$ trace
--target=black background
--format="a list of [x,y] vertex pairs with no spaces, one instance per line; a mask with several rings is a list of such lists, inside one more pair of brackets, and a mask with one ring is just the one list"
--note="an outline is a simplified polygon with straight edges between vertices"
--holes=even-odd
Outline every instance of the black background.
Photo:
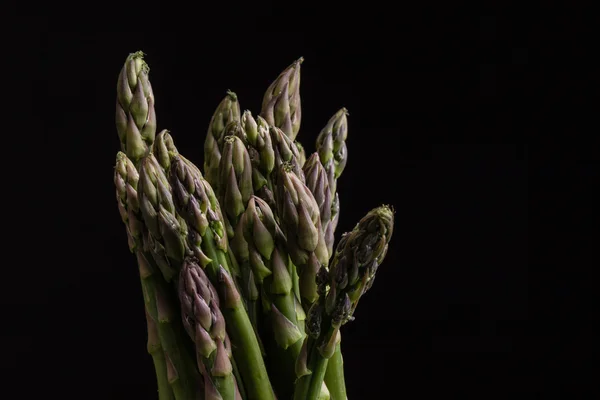
[[524,387],[533,382],[540,391],[543,378],[526,369],[520,341],[527,318],[527,148],[525,138],[515,133],[509,90],[520,83],[528,63],[528,47],[510,42],[510,31],[494,17],[433,15],[405,14],[383,32],[333,18],[330,32],[268,30],[278,23],[240,25],[232,17],[225,26],[176,34],[166,27],[129,32],[70,31],[46,22],[23,35],[30,44],[18,48],[24,70],[32,71],[18,100],[27,105],[21,118],[36,133],[36,158],[43,167],[34,195],[25,200],[43,233],[29,232],[31,265],[15,271],[19,284],[5,290],[10,328],[3,334],[10,339],[3,363],[19,382],[20,398],[31,398],[33,392],[58,393],[61,398],[153,398],[155,387],[152,363],[145,349],[145,323],[134,257],[128,251],[124,229],[117,210],[112,179],[115,154],[119,147],[114,120],[117,75],[129,52],[144,50],[156,99],[158,128],[170,130],[181,153],[199,165],[209,119],[228,88],[237,93],[242,107],[258,114],[265,89],[287,65],[303,55],[301,89],[303,118],[299,138],[310,155],[316,136],[332,114],[342,107],[349,109],[348,165],[339,181],[342,214],[338,234],[349,229],[370,209],[386,202],[396,209],[396,226],[386,261],[379,270],[377,282],[356,311],[356,321],[344,327],[343,340],[348,391],[351,399],[388,398],[466,398],[493,399],[529,393]]

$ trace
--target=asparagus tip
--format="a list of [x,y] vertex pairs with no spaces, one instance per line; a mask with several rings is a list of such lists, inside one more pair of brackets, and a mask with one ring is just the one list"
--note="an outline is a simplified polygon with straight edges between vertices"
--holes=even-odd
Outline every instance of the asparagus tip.
[[237,101],[237,97],[236,93],[228,89],[226,92],[226,94],[230,97],[232,101]]
[[137,51],[129,54],[128,59],[129,60],[131,60],[140,59],[140,60],[142,64],[142,70],[146,73],[150,72],[149,71],[149,67],[144,58],[147,54],[140,50]]

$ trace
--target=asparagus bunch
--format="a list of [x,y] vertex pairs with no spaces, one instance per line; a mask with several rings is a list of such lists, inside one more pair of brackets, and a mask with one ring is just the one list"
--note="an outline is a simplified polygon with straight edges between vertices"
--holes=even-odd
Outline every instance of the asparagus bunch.
[[114,176],[118,207],[131,251],[135,254],[140,275],[148,332],[147,347],[155,366],[159,399],[264,400],[285,399],[306,400],[347,400],[339,330],[352,316],[360,298],[372,285],[376,271],[385,256],[393,228],[393,210],[385,205],[370,211],[352,231],[344,234],[333,252],[339,214],[337,183],[347,163],[347,112],[344,107],[332,116],[318,135],[314,152],[308,156],[298,137],[301,122],[300,73],[301,57],[284,70],[266,90],[260,114],[255,117],[249,109],[242,113],[237,95],[229,90],[211,117],[205,141],[202,170],[177,150],[171,132],[163,128],[158,134],[149,69],[140,51],[129,55],[119,74],[117,88],[116,123],[120,144]]

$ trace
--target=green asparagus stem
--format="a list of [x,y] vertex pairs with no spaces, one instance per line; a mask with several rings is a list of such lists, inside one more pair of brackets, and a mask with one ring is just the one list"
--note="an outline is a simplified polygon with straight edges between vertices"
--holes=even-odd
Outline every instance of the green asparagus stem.
[[327,361],[333,356],[337,343],[337,333],[342,325],[353,319],[352,315],[362,295],[371,287],[378,267],[384,259],[393,230],[393,210],[387,206],[381,206],[370,211],[363,217],[352,231],[343,235],[336,249],[329,271],[324,268],[320,269],[317,278],[319,301],[313,305],[309,311],[307,319],[308,347],[310,351],[307,365],[313,374],[302,376],[296,386],[295,399],[317,400],[327,368]]
[[221,157],[225,127],[231,122],[240,120],[240,108],[236,94],[230,91],[228,91],[225,97],[218,106],[213,115],[209,124],[208,132],[205,139],[204,148],[204,170],[206,179],[217,192],[219,188],[219,165]]
[[238,288],[231,274],[233,259],[230,254],[222,214],[216,211],[217,201],[212,188],[204,178],[180,159],[176,158],[171,162],[170,177],[178,210],[188,222],[191,231],[197,232],[196,242],[200,244],[201,257],[197,257],[211,282],[220,291],[221,308],[226,320],[228,334],[231,339],[234,356],[237,362],[249,400],[274,399],[274,393],[262,357],[258,340],[243,303]]
[[154,106],[154,97],[151,85],[148,78],[149,68],[143,58],[143,53],[139,51],[128,56],[120,72],[117,87],[116,116],[116,125],[121,144],[121,150],[136,164],[149,153],[156,134],[156,118]]
[[293,263],[297,266],[299,273],[300,292],[304,308],[308,309],[318,298],[316,279],[317,271],[323,266],[327,267],[329,259],[325,243],[318,204],[310,190],[293,171],[293,165],[284,162],[279,169],[276,200],[282,228],[287,238],[287,248]]
[[157,385],[159,400],[170,400],[174,399],[174,396],[167,378],[167,371],[164,351],[161,344],[156,321],[150,316],[146,308],[146,316],[148,332],[148,336],[147,347],[148,353],[152,356],[157,379]]
[[274,82],[268,87],[263,98],[261,116],[271,125],[279,128],[293,141],[296,137],[300,128],[301,117],[300,86],[300,67],[304,58],[299,58],[282,72]]
[[341,350],[341,335],[338,330],[336,341],[337,342],[334,353],[328,362],[324,380],[330,393],[331,400],[347,400],[343,363],[343,358]]
[[204,379],[205,398],[218,398],[224,400],[235,400],[235,394],[236,390],[230,356],[225,347],[226,335],[226,327],[224,318],[219,308],[218,294],[203,270],[194,259],[188,257],[184,262],[180,275],[179,284],[179,295],[182,311],[183,324],[188,334],[195,344],[197,357],[198,367]]

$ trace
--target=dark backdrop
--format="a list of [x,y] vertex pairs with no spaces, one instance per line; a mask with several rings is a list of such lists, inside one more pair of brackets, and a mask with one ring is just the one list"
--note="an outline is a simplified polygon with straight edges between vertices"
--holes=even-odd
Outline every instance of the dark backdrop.
[[[20,48],[24,67],[32,71],[22,100],[32,108],[22,117],[37,131],[44,178],[36,186],[50,212],[38,221],[47,229],[31,242],[44,245],[31,247],[32,267],[17,272],[29,291],[8,289],[8,313],[10,345],[3,355],[4,364],[19,382],[23,398],[32,398],[32,392],[59,393],[61,398],[152,398],[155,388],[152,362],[145,349],[145,322],[137,272],[116,207],[112,177],[115,154],[119,147],[114,118],[117,75],[129,51],[144,50],[156,99],[158,127],[170,129],[181,153],[200,165],[203,143],[210,117],[228,88],[238,94],[242,108],[258,114],[264,90],[288,64],[303,55],[301,89],[303,118],[299,137],[310,155],[316,136],[332,114],[343,106],[349,110],[348,165],[340,180],[341,216],[338,233],[351,229],[363,214],[384,202],[396,207],[396,226],[390,249],[373,288],[360,303],[355,320],[342,329],[349,399],[392,398],[422,399],[437,398],[506,399],[536,374],[523,375],[518,339],[527,316],[526,287],[527,208],[526,149],[523,139],[514,134],[511,108],[505,101],[508,90],[527,63],[527,49],[516,46],[497,53],[502,28],[494,18],[470,16],[463,18],[404,16],[399,24],[379,33],[358,26],[325,34],[225,28],[184,34],[149,29],[143,32],[60,32],[58,27],[27,33],[36,49]],[[40,206],[36,197],[27,200],[34,217]],[[392,388],[398,395],[383,395]]]

